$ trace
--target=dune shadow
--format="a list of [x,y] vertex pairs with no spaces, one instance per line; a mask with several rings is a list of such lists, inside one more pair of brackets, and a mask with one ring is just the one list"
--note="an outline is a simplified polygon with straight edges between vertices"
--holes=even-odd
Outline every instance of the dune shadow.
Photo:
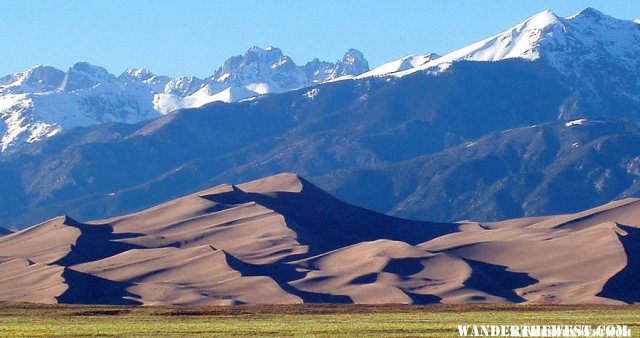
[[246,192],[234,186],[232,192],[201,196],[216,203],[231,204],[237,204],[249,202],[255,202],[280,214],[284,217],[287,224],[296,233],[300,243],[310,245],[310,255],[318,254],[362,242],[383,239],[398,240],[414,245],[451,233],[458,231],[458,224],[433,223],[407,220],[382,214],[348,204],[339,200],[302,179],[304,188],[300,193],[284,192],[278,192],[266,194]]
[[254,276],[269,277],[277,283],[284,291],[299,297],[306,303],[337,303],[346,304],[353,303],[352,299],[347,296],[326,294],[322,293],[317,293],[300,290],[290,285],[289,282],[304,278],[305,273],[296,271],[296,266],[288,264],[278,263],[266,265],[258,265],[245,262],[225,252],[227,263],[230,267],[239,272],[244,276]]
[[116,305],[138,305],[141,303],[127,299],[123,297],[137,297],[126,290],[133,285],[132,283],[111,281],[103,278],[80,272],[65,267],[62,275],[69,288],[61,295],[57,297],[57,301],[62,304],[93,304]]
[[420,294],[404,291],[406,295],[410,297],[412,301],[412,304],[417,305],[434,304],[442,302],[442,298],[434,295],[428,294]]
[[76,239],[76,243],[72,245],[71,251],[65,256],[55,263],[64,266],[71,266],[82,263],[94,261],[109,257],[132,249],[141,248],[140,246],[116,241],[116,240],[144,236],[141,234],[113,234],[113,230],[110,226],[102,225],[84,224],[66,216],[64,222],[65,225],[75,227],[80,230],[80,236]]
[[377,273],[370,273],[363,275],[351,280],[350,284],[360,285],[367,284],[375,283],[377,281],[378,275]]
[[413,275],[418,273],[424,270],[425,266],[422,264],[421,259],[415,258],[401,258],[390,260],[384,268],[383,271],[395,274],[404,277]]
[[626,235],[617,235],[624,249],[627,259],[627,263],[625,267],[613,276],[605,283],[601,292],[596,295],[596,296],[609,298],[625,302],[630,304],[640,302],[640,286],[637,281],[640,281],[640,229],[634,227],[623,225],[617,225],[628,234]]
[[524,287],[540,282],[531,277],[526,273],[519,273],[508,271],[506,266],[492,264],[484,262],[462,258],[470,266],[472,271],[470,276],[463,284],[468,287],[484,292],[491,295],[503,298],[511,302],[518,303],[527,301],[513,290]]

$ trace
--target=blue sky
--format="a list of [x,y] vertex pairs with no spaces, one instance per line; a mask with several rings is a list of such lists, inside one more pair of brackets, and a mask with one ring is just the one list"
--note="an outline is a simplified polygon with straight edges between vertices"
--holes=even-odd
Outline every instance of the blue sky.
[[0,4],[0,76],[26,69],[36,64],[48,64],[64,70],[79,60],[103,66],[117,75],[128,67],[146,67],[158,74],[175,76],[184,75],[209,76],[230,56],[240,54],[253,45],[279,47],[298,64],[303,64],[315,57],[334,62],[349,48],[359,48],[373,66],[410,54],[434,52],[442,54],[499,32],[547,8],[562,16],[568,16],[586,7],[593,7],[609,15],[623,19],[640,18],[640,0],[575,1],[571,0],[538,1],[518,0],[396,0],[378,1],[374,0],[262,1],[245,0],[225,1],[143,1],[131,0],[55,1],[3,0]]

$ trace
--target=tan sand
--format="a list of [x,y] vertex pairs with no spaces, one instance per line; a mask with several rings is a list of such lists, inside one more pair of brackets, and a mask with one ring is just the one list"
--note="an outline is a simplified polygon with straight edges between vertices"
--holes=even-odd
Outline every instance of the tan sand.
[[295,175],[286,173],[238,185],[222,185],[133,214],[84,224],[64,216],[0,238],[0,301],[96,303],[159,305],[209,305],[298,303],[303,302],[414,303],[518,302],[579,304],[588,303],[631,303],[640,301],[636,283],[640,266],[640,199],[627,199],[575,214],[517,219],[491,223],[463,222],[459,224],[438,224],[401,220],[348,205],[332,197]]

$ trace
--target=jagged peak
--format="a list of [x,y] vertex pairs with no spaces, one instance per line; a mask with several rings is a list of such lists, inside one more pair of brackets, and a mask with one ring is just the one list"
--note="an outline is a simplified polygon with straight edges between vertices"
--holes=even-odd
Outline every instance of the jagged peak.
[[192,94],[204,87],[205,81],[197,77],[193,76],[186,76],[174,78],[167,82],[164,88],[163,92],[169,94],[178,94],[176,95],[184,96]]
[[609,16],[592,7],[586,7],[580,11],[566,18],[570,20],[580,18],[613,18]]
[[108,82],[115,79],[115,76],[110,73],[103,67],[93,65],[87,62],[78,62],[71,67],[67,72],[59,87],[61,90],[68,91],[74,91],[80,89],[90,88],[100,83]]
[[24,71],[22,71],[12,74],[0,78],[0,86],[18,87],[26,84],[33,88],[37,88],[45,91],[54,89],[58,87],[64,76],[66,73],[52,66],[38,64]]
[[37,65],[23,73],[24,76],[23,83],[47,87],[52,87],[54,88],[58,86],[62,80],[65,74],[64,72],[54,67],[45,65]]
[[356,76],[369,71],[369,66],[368,61],[364,58],[363,54],[359,50],[351,48],[352,49],[347,50],[343,56],[342,59],[337,61],[333,70],[327,79],[334,79],[345,76]]
[[307,62],[307,66],[309,64],[315,64],[320,63],[322,62],[327,63],[329,62],[319,60],[319,58],[315,57],[317,58],[312,59],[311,61]]
[[351,57],[364,58],[363,54],[360,50],[353,48],[349,48],[345,53],[343,57],[343,60],[348,57]]
[[119,78],[128,77],[137,79],[143,81],[155,76],[155,74],[148,69],[146,68],[127,68],[119,77]]
[[562,20],[560,17],[550,10],[544,10],[530,17],[521,23],[515,26],[516,29],[529,28],[529,29],[534,28],[532,29],[538,28],[542,29],[555,24]]
[[107,74],[111,75],[106,69],[100,66],[94,65],[84,61],[82,61],[75,63],[70,69],[70,71],[76,71],[85,73],[90,74]]
[[264,50],[269,52],[273,51],[277,53],[282,53],[281,49],[277,48],[278,47],[269,46]]
[[299,67],[292,58],[283,54],[281,49],[271,46],[264,48],[252,46],[242,55],[233,56],[225,61],[222,67],[218,68],[209,79],[218,82],[229,83],[241,86],[248,86],[247,88],[257,92],[264,92],[259,90],[255,90],[250,85],[264,83],[268,85],[271,91],[275,92],[301,88],[305,86],[328,81],[343,76],[356,76],[369,70],[369,66],[361,51],[352,48],[346,51],[342,58],[333,63],[316,58]]
[[367,61],[364,57],[363,53],[357,49],[355,49],[351,48],[346,51],[341,60],[342,63],[345,63],[354,64],[358,62],[363,62],[367,64],[368,67],[368,63]]
[[264,49],[257,46],[253,46],[247,50],[244,55],[245,59],[255,55],[261,60],[268,59],[277,59],[283,56],[282,50],[276,47],[269,46]]

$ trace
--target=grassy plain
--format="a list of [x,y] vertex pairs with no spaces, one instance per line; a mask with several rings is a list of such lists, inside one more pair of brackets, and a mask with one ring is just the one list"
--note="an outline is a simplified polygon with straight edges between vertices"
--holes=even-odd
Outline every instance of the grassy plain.
[[346,305],[247,306],[222,307],[141,307],[15,304],[0,304],[0,337],[41,336],[141,336],[147,337],[174,336],[240,337],[245,336],[395,336],[458,337],[457,325],[549,324],[592,325],[608,324],[629,325],[634,337],[640,333],[640,306],[560,306],[502,305],[441,305],[419,306],[389,305],[380,306]]

